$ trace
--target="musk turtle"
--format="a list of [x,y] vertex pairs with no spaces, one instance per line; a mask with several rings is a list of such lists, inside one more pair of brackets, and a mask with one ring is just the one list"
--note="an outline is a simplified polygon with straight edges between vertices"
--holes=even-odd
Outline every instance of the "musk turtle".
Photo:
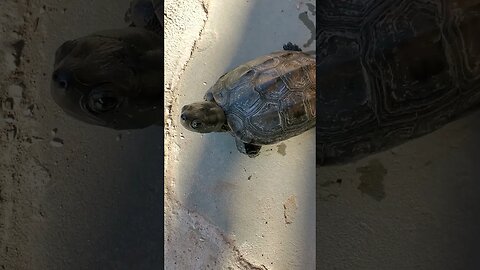
[[251,157],[257,156],[262,145],[274,144],[298,135],[314,127],[316,119],[315,70],[315,57],[300,51],[299,47],[289,43],[284,46],[284,50],[259,57],[241,65],[221,76],[218,80],[206,93],[203,102],[198,102],[183,106],[181,113],[181,123],[188,130],[201,133],[218,132],[229,132],[235,137],[237,149],[241,152]]

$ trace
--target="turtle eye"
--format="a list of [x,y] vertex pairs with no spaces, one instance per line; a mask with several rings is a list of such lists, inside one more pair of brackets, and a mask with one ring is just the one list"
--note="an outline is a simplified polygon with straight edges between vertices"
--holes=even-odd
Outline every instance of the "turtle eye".
[[88,100],[88,106],[90,110],[97,113],[101,113],[109,111],[115,109],[119,102],[117,98],[114,96],[110,94],[106,93],[95,93],[91,95],[90,96]]
[[202,126],[202,123],[201,122],[197,120],[193,120],[191,124],[191,127],[195,129],[196,129]]

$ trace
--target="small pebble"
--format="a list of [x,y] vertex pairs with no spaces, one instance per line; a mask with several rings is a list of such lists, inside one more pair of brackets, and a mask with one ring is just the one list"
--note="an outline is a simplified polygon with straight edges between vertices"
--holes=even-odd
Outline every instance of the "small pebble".
[[58,138],[54,138],[50,141],[50,145],[54,147],[63,147],[64,143],[62,139]]
[[27,109],[24,110],[23,113],[24,116],[33,116],[33,114],[31,110],[27,108]]
[[9,141],[11,141],[15,140],[16,134],[17,136],[17,131],[16,127],[13,128],[7,131],[7,140]]
[[6,110],[13,110],[14,106],[14,100],[12,98],[8,98],[4,101],[3,105],[3,109]]
[[40,137],[36,136],[32,136],[32,142],[35,142],[33,143],[38,142],[44,141],[44,139]]
[[29,106],[23,111],[24,116],[33,116],[34,105],[33,104]]
[[10,123],[14,123],[15,121],[15,119],[13,115],[7,115],[9,116],[5,117],[5,122]]
[[203,82],[203,85],[206,86],[207,84],[207,82]]
[[33,142],[32,138],[28,137],[27,138],[26,136],[22,138],[22,141],[27,143],[28,144],[33,144]]
[[8,95],[13,98],[22,98],[23,92],[24,89],[21,86],[17,85],[12,85],[8,87],[7,92],[8,90]]

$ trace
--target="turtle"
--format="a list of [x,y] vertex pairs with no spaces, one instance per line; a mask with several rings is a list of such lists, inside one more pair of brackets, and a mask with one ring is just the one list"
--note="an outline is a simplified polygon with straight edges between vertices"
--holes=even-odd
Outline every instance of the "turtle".
[[284,50],[261,56],[242,64],[221,76],[218,80],[206,93],[203,101],[185,105],[181,108],[180,122],[188,130],[199,133],[222,132],[230,132],[234,137],[238,151],[251,157],[257,157],[262,146],[273,144],[289,139],[315,127],[316,119],[316,88],[315,57],[302,51],[298,46],[290,42],[284,45]]
[[326,0],[318,2],[316,32],[317,88],[316,159],[317,166],[345,164],[364,158],[374,153],[385,151],[408,141],[430,133],[452,121],[477,109],[480,102],[480,37],[477,30],[480,26],[480,1],[414,0],[354,0],[344,1]]
[[55,102],[69,115],[83,122],[118,130],[129,129],[139,129],[154,125],[163,125],[163,15],[163,4],[158,1],[139,0],[131,2],[130,7],[126,13],[125,19],[129,26],[124,28],[100,31],[86,36],[64,42],[56,51],[54,67],[52,75],[51,94]]

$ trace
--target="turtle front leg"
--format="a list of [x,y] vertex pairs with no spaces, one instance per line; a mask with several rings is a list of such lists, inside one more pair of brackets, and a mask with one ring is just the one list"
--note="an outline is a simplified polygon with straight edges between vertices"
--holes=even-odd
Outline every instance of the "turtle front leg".
[[239,139],[237,137],[236,140],[236,146],[239,152],[240,152],[247,155],[252,158],[258,156],[261,146],[257,145],[249,144],[250,143],[245,143]]
[[208,90],[204,96],[204,100],[207,101],[213,102],[215,101],[213,95],[212,91],[210,90]]
[[283,49],[287,51],[302,51],[300,47],[297,45],[290,42],[287,42],[289,43],[283,45]]

